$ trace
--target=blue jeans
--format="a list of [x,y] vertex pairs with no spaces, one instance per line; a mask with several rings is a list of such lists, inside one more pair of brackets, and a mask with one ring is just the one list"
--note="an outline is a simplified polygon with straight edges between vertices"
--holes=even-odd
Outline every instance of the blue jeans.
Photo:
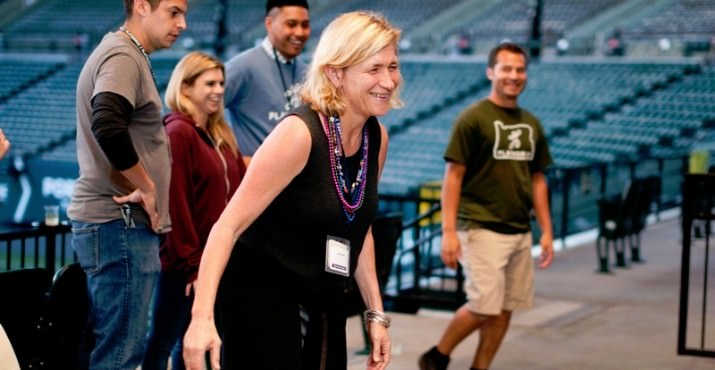
[[159,238],[148,225],[138,223],[129,227],[124,220],[120,219],[100,224],[95,224],[72,221],[73,247],[81,265],[87,275],[87,283],[90,302],[90,316],[88,328],[94,338],[94,343],[89,356],[89,369],[95,370],[114,369],[135,370],[143,360],[145,339],[148,323],[148,315],[151,297],[160,267],[159,252]]
[[159,281],[157,285],[155,294],[152,320],[145,357],[142,366],[142,370],[167,370],[167,361],[170,355],[172,359],[172,370],[185,370],[182,354],[183,347],[182,342],[183,336],[189,324],[191,309],[193,301],[193,291],[189,297],[185,296],[186,278],[182,275],[167,273],[162,271],[159,276]]

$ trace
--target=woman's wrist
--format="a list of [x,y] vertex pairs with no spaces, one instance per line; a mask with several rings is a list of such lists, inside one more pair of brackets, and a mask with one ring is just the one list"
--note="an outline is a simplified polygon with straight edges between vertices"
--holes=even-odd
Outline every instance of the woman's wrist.
[[373,322],[381,325],[388,329],[391,323],[391,318],[386,314],[382,311],[374,309],[369,309],[363,312],[363,321],[366,327],[368,323]]
[[213,311],[194,307],[191,312],[191,315],[192,319],[197,320],[205,320],[210,321],[214,319]]

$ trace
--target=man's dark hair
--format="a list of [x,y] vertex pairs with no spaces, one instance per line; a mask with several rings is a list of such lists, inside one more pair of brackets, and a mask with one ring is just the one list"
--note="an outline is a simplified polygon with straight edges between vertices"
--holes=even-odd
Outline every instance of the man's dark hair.
[[306,0],[266,0],[266,15],[268,15],[272,9],[277,7],[279,8],[285,6],[299,6],[309,10],[309,6]]
[[[124,0],[124,4],[125,14],[128,19],[132,14],[133,10],[133,6],[134,0]],[[152,10],[156,9],[161,0],[147,0],[149,3]]]
[[498,45],[491,50],[489,54],[488,61],[488,67],[492,68],[496,65],[497,61],[496,59],[499,52],[504,50],[509,52],[521,54],[523,55],[527,65],[528,65],[529,60],[528,56],[525,51],[522,47],[515,43],[509,42],[503,42]]

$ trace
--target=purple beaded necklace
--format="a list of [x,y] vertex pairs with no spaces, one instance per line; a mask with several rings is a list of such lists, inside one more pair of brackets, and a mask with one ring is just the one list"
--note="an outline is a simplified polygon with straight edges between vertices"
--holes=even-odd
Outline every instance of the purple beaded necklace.
[[331,167],[331,173],[334,185],[340,201],[341,207],[349,222],[352,222],[358,209],[362,206],[365,194],[368,158],[368,135],[367,126],[363,127],[361,151],[360,167],[353,183],[348,186],[343,170],[342,162],[343,156],[341,123],[338,115],[331,115],[327,121],[323,119],[328,139],[329,155]]

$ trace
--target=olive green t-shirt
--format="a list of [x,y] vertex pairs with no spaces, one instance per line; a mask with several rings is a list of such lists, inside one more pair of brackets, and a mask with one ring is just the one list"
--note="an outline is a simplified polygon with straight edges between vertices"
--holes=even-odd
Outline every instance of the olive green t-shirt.
[[534,115],[521,108],[506,108],[498,106],[486,98],[470,105],[456,118],[444,156],[445,160],[467,165],[462,185],[458,215],[458,228],[463,229],[475,227],[482,227],[501,233],[518,233],[530,230],[530,219],[532,207],[532,174],[543,171],[552,161],[545,136],[539,121]]

